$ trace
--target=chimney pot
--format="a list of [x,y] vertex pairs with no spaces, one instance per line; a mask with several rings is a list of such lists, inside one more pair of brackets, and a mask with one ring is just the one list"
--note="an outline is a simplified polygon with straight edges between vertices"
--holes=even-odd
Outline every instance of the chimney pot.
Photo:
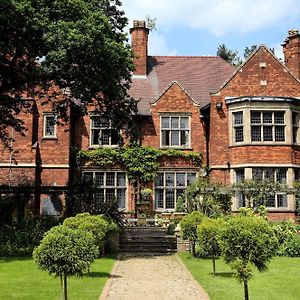
[[146,22],[143,20],[134,20],[133,23],[133,27],[136,28],[146,28]]
[[297,29],[293,29],[288,31],[288,36],[291,37],[299,35],[299,31]]

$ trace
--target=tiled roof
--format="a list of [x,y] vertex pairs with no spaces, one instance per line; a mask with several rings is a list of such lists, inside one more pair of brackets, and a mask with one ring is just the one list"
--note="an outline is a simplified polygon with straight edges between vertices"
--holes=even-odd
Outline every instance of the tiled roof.
[[235,71],[234,67],[217,56],[148,56],[148,76],[133,77],[132,85],[128,93],[136,99],[140,99],[138,106],[139,114],[146,115],[150,115],[150,103],[156,100],[162,93],[172,82],[176,81],[201,107],[207,105],[210,101],[210,92],[217,90],[228,77]]

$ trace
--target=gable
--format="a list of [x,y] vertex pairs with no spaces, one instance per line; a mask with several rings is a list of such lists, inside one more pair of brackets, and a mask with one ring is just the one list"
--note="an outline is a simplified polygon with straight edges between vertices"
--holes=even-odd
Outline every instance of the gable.
[[174,81],[167,87],[157,99],[151,103],[151,106],[162,105],[166,104],[170,107],[168,109],[174,110],[175,108],[175,112],[179,107],[181,111],[183,107],[190,107],[191,105],[196,106],[200,106],[196,102],[182,87],[178,82]]
[[264,46],[260,46],[250,57],[223,85],[218,92],[230,93],[231,96],[241,96],[246,95],[251,96],[255,95],[266,96],[289,96],[296,97],[300,95],[300,82],[274,55],[271,51]]

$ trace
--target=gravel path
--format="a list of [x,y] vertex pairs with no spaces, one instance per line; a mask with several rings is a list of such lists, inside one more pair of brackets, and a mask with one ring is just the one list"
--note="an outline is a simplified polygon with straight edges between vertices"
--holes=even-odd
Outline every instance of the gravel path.
[[209,300],[208,296],[198,283],[195,281],[176,255],[170,256],[160,256],[126,257],[121,258],[116,264],[113,269],[111,277],[107,283],[99,300],[109,299],[114,300],[133,300],[137,299],[148,300],[191,300],[195,299],[200,300]]

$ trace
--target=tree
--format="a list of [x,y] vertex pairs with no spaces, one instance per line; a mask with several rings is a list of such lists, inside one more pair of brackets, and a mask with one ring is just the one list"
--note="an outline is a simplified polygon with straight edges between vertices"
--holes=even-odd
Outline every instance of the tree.
[[113,125],[117,128],[125,128],[128,132],[132,125],[132,116],[136,111],[136,101],[127,95],[131,80],[131,73],[133,69],[132,53],[130,47],[126,42],[127,38],[123,31],[128,22],[120,8],[121,2],[117,0],[54,0],[0,0],[0,28],[1,32],[0,43],[0,137],[7,142],[8,128],[12,127],[21,133],[24,129],[24,124],[17,117],[21,110],[30,109],[22,99],[22,95],[25,90],[28,97],[33,97],[37,92],[37,85],[42,86],[44,92],[54,85],[60,88],[50,95],[48,100],[56,104],[55,109],[65,107],[62,102],[67,104],[74,99],[80,99],[84,105],[93,99],[97,102],[99,111],[112,120]]
[[207,252],[208,252],[212,259],[213,273],[214,276],[216,273],[216,266],[215,262],[216,258],[220,255],[221,252],[219,240],[219,232],[222,227],[225,224],[224,219],[220,218],[216,219],[208,218],[204,218],[201,223],[198,227],[197,229],[197,233],[199,244],[201,244],[203,248]]
[[90,265],[97,256],[98,252],[93,235],[91,233],[80,230],[75,230],[62,225],[52,228],[45,236],[38,247],[33,251],[33,258],[40,269],[47,271],[49,273],[61,278],[61,299],[67,300],[67,278],[70,276],[81,276],[89,269]]
[[220,44],[217,49],[217,56],[219,56],[234,66],[237,67],[242,64],[242,61],[239,56],[237,50],[231,50],[227,48],[225,44]]
[[217,184],[210,183],[207,178],[199,177],[197,180],[187,187],[183,196],[186,200],[185,204],[187,212],[200,211],[208,217],[215,217],[230,212],[231,206],[231,195],[230,191],[223,188]]
[[270,197],[274,197],[277,192],[288,192],[286,185],[279,182],[275,182],[274,180],[261,180],[256,179],[252,180],[244,180],[233,185],[232,188],[235,193],[241,195],[244,199],[244,205],[249,208],[256,209],[262,206],[268,206],[267,202]]
[[183,239],[187,239],[190,241],[191,245],[192,255],[194,256],[196,255],[195,248],[196,243],[197,239],[197,227],[201,222],[204,216],[201,212],[197,211],[195,211],[183,217],[180,223],[181,232],[182,236]]
[[80,213],[82,214],[78,214],[74,217],[70,217],[65,219],[63,223],[63,225],[64,225],[72,229],[79,229],[88,232],[90,232],[93,236],[95,240],[95,243],[98,248],[98,254],[101,254],[103,249],[104,243],[107,233],[109,229],[109,223],[100,215],[93,215],[93,216],[88,213]]
[[250,47],[246,46],[245,50],[244,51],[244,57],[245,61],[257,48],[257,45],[253,45]]
[[253,273],[251,266],[255,266],[260,272],[267,270],[267,264],[274,255],[276,254],[278,246],[278,241],[270,224],[266,220],[261,217],[251,216],[238,216],[232,218],[228,221],[226,223],[220,231],[220,242],[225,261],[225,262],[230,264],[235,271],[235,274],[238,279],[244,286],[244,296],[245,300],[249,300],[248,282]]

